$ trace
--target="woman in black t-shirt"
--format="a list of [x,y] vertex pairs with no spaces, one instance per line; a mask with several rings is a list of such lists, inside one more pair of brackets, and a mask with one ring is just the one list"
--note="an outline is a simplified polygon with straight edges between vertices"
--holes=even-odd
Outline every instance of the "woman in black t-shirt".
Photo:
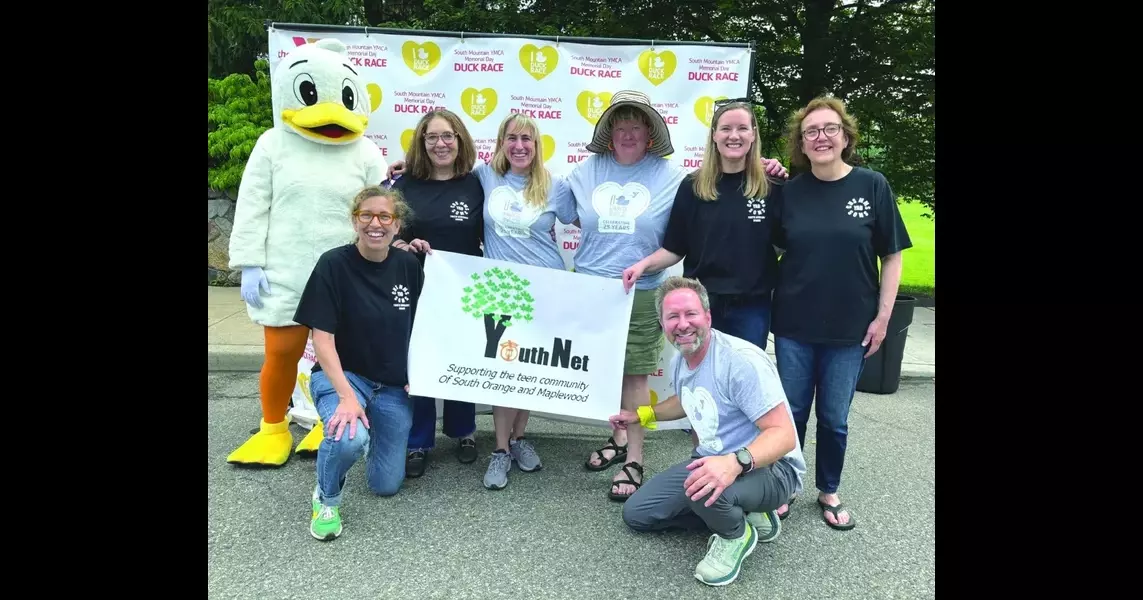
[[[450,110],[438,109],[423,116],[416,126],[406,159],[407,171],[393,183],[393,188],[401,191],[418,217],[416,222],[402,232],[401,238],[394,246],[414,253],[423,265],[426,250],[432,249],[482,257],[484,191],[477,177],[471,172],[477,158],[474,142],[462,120]],[[436,398],[413,396],[414,416],[407,447],[406,474],[412,478],[423,476],[426,466],[426,452],[435,446]],[[457,455],[460,462],[466,464],[474,462],[478,456],[475,444],[475,404],[451,400],[443,400],[443,430],[446,436],[458,440]]]
[[659,271],[684,260],[684,277],[699,279],[708,290],[713,328],[766,349],[770,329],[771,295],[776,277],[777,257],[771,238],[772,213],[779,188],[768,180],[757,141],[757,122],[749,102],[735,101],[716,105],[701,167],[682,182],[677,192],[661,248],[623,272],[624,286],[628,289],[647,271]]
[[391,249],[391,243],[411,214],[398,192],[370,185],[354,198],[352,209],[357,241],[328,251],[320,257],[302,293],[294,320],[312,329],[316,360],[311,376],[310,390],[326,436],[319,446],[317,458],[317,483],[312,496],[311,535],[320,540],[330,540],[341,534],[342,526],[339,509],[347,471],[367,452],[366,482],[373,493],[389,496],[397,493],[404,479],[403,456],[412,418],[412,407],[408,394],[407,359],[414,317],[423,282],[423,271],[412,254]]
[[[856,122],[837,98],[820,96],[791,118],[788,141],[792,164],[811,169],[791,179],[785,186],[774,244],[784,249],[773,301],[773,326],[777,365],[803,447],[810,407],[817,396],[816,479],[823,519],[834,529],[851,530],[856,522],[837,496],[847,443],[849,409],[866,359],[878,350],[886,335],[888,321],[895,303],[902,267],[901,252],[912,245],[886,177],[872,170],[847,164],[859,139]],[[783,519],[788,512],[788,505],[778,509]]]

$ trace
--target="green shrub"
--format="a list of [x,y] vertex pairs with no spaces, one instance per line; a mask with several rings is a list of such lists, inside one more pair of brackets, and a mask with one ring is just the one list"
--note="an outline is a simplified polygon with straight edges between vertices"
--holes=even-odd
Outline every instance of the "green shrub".
[[213,189],[230,191],[232,198],[239,185],[247,160],[260,135],[274,125],[268,62],[264,59],[255,62],[256,81],[245,74],[232,74],[220,80],[208,78],[208,186]]

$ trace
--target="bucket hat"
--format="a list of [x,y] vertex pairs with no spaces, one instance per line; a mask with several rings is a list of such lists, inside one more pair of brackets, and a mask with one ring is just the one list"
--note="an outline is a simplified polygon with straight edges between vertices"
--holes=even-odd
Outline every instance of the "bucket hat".
[[602,114],[596,123],[592,141],[585,147],[589,152],[600,154],[610,151],[608,146],[612,138],[611,126],[609,121],[615,110],[624,107],[632,107],[643,112],[651,125],[650,138],[653,142],[647,153],[661,157],[665,157],[674,153],[668,127],[663,117],[655,108],[651,106],[649,97],[641,92],[630,90],[624,90],[615,93],[611,98],[609,106]]

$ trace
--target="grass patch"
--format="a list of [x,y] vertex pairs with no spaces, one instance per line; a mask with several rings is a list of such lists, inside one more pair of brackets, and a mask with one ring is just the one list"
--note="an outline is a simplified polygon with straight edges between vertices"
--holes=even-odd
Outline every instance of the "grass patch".
[[921,215],[929,210],[920,202],[908,202],[900,201],[898,207],[914,247],[903,252],[903,262],[902,275],[899,288],[900,293],[908,295],[922,295],[935,298],[935,220]]

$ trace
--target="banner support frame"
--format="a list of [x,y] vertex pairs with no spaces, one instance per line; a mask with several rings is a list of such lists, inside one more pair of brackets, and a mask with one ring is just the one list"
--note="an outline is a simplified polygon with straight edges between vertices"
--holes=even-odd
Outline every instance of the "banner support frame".
[[753,54],[754,42],[725,42],[678,40],[584,37],[574,37],[558,35],[535,35],[500,33],[462,32],[371,27],[367,26],[294,23],[276,22],[268,19],[264,21],[264,29],[280,28],[282,29],[332,33],[339,32],[351,33],[364,31],[367,36],[372,33],[426,37],[449,37],[458,38],[462,41],[466,38],[512,38],[532,40],[599,45],[647,45],[653,48],[656,43],[663,45],[703,46],[749,48]]

